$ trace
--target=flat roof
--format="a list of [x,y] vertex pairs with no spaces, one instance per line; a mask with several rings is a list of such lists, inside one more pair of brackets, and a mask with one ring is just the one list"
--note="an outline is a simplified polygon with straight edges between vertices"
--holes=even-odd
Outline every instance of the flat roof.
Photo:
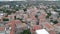
[[39,29],[41,30],[36,30],[36,34],[50,34],[44,29]]

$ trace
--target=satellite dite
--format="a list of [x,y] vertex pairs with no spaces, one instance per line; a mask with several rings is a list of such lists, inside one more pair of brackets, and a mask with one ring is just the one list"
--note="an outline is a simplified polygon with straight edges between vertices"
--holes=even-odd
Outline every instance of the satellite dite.
[[37,33],[35,34],[49,34],[45,29],[42,29],[34,31]]

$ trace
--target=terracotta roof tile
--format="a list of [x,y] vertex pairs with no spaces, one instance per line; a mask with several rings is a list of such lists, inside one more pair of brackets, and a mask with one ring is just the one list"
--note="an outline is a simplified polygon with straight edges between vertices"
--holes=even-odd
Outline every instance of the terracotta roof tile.
[[5,29],[5,27],[0,27],[0,31],[4,31]]
[[36,25],[32,28],[35,30],[42,29],[42,26],[38,25]]
[[54,31],[49,31],[50,34],[56,34],[56,32]]
[[60,26],[60,23],[57,23],[56,26]]
[[45,14],[41,14],[39,17],[40,19],[44,19],[46,15]]
[[10,34],[15,34],[15,32],[14,31],[10,31]]
[[30,31],[33,33],[31,34],[35,34],[35,31],[43,28],[41,27],[43,26],[38,25],[34,25],[36,26],[33,26],[33,28],[30,28]]
[[47,23],[44,24],[45,28],[48,28],[49,30],[53,30],[54,28],[51,24]]

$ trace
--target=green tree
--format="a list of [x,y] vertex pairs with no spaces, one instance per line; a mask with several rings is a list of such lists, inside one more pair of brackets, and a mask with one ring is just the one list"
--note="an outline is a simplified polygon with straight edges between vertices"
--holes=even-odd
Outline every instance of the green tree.
[[5,19],[4,17],[3,21],[9,21],[9,19]]
[[50,22],[54,23],[52,24],[57,24],[59,22],[57,20],[53,21],[55,20],[50,20]]
[[47,13],[47,14],[46,18],[50,18],[48,17],[52,15],[51,13]]
[[25,29],[22,33],[21,31],[21,34],[31,34],[30,30],[28,29],[26,31]]
[[49,18],[49,16],[46,16],[46,18]]
[[7,13],[9,15],[13,12],[9,10],[4,10],[3,13]]
[[55,24],[57,24],[59,22],[56,20],[52,22]]

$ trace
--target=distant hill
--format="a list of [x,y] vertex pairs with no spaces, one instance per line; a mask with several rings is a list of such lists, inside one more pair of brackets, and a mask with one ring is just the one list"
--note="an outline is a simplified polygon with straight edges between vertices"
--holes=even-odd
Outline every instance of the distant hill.
[[35,4],[44,3],[45,5],[52,4],[52,5],[55,4],[60,6],[60,1],[31,1],[27,2],[23,1],[4,1],[6,2],[2,1],[1,0],[0,5],[7,5],[5,4],[10,5],[14,5],[18,4],[16,5],[25,4],[30,4],[28,3]]

